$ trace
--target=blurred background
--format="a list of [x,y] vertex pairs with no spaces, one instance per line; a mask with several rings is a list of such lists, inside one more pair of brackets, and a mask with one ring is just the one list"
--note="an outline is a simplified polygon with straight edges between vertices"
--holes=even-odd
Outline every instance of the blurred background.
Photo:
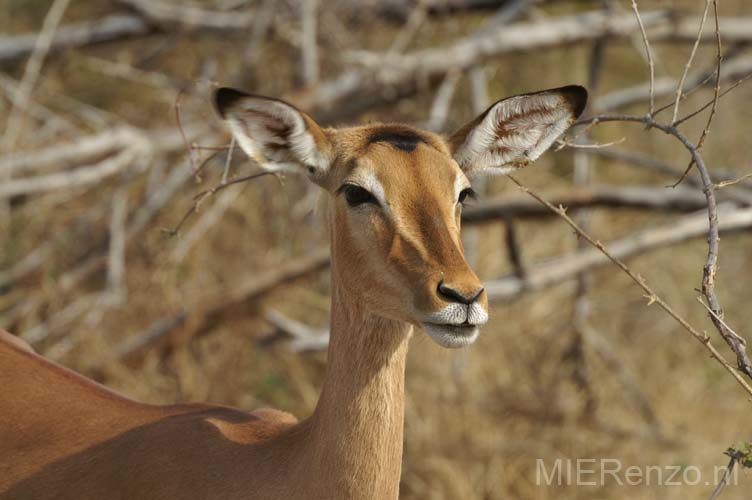
[[[43,354],[136,399],[156,403],[207,401],[251,409],[270,405],[303,417],[314,409],[325,366],[329,302],[326,199],[302,179],[267,177],[229,184],[258,170],[239,150],[228,156],[229,139],[210,106],[210,90],[222,84],[291,101],[325,125],[397,121],[449,133],[504,96],[575,83],[590,87],[589,113],[620,112],[642,115],[648,111],[648,63],[631,1],[541,0],[232,0],[174,1],[0,0],[0,324]],[[492,291],[491,319],[476,344],[463,351],[442,350],[419,331],[412,342],[407,371],[406,436],[401,499],[676,499],[709,497],[727,459],[724,450],[752,437],[749,399],[733,380],[671,317],[647,301],[642,290],[577,239],[572,230],[503,177],[477,181],[480,199],[465,211],[464,238],[470,262]],[[707,249],[704,199],[695,173],[672,189],[691,157],[675,139],[639,124],[607,123],[569,140],[518,175],[522,182],[556,204],[563,203],[594,236],[616,250],[691,324],[706,331],[732,364],[734,358],[697,301]],[[672,103],[707,2],[697,0],[639,1],[639,8],[655,55],[655,108]],[[743,82],[722,98],[701,152],[716,180],[735,179],[751,171],[752,86]],[[617,459],[624,465],[698,467],[704,474],[698,484],[626,486],[608,478],[600,486],[541,484],[538,461],[579,459]],[[751,322],[752,220],[737,217],[722,235],[717,290],[729,324],[744,336]],[[718,4],[724,56],[720,85],[725,91],[752,73],[752,9],[746,0],[725,0]],[[713,98],[717,52],[712,9],[687,78],[679,118],[699,109]],[[752,184],[742,182],[718,191],[722,218],[752,205]],[[750,498],[752,478],[747,468],[722,498]],[[708,120],[709,107],[679,127],[696,142]],[[613,144],[594,148],[572,148],[574,143]],[[668,123],[673,108],[657,116]]]

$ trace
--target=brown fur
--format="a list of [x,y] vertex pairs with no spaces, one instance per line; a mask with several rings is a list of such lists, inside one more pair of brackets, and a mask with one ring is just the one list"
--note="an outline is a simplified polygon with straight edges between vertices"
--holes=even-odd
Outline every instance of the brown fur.
[[[460,210],[456,190],[468,181],[451,155],[479,120],[474,120],[447,141],[437,135],[398,124],[322,130],[309,116],[300,114],[319,155],[306,157],[332,159],[331,165],[308,165],[299,160],[301,171],[331,194],[332,307],[328,365],[320,400],[312,416],[301,422],[286,413],[266,408],[250,413],[223,407],[200,404],[157,406],[134,402],[33,353],[29,347],[7,333],[0,333],[0,500],[91,499],[175,500],[208,499],[346,499],[381,500],[398,498],[402,455],[404,404],[404,373],[408,342],[414,326],[449,304],[437,290],[441,282],[465,296],[481,290],[481,283],[464,259],[460,235]],[[277,107],[274,114],[255,113],[281,141],[259,151],[245,148],[263,163],[275,155],[294,162],[300,154],[291,143],[308,147],[289,133],[297,110]],[[343,183],[371,183],[375,177],[383,193],[383,206],[365,205],[350,207],[340,189]],[[237,103],[261,98],[226,89],[217,92],[216,101],[223,118]],[[476,302],[487,310],[486,294],[482,293]]]
[[477,289],[479,282],[464,260],[459,235],[459,214],[453,192],[455,176],[461,175],[442,138],[420,131],[424,140],[409,154],[386,142],[368,144],[368,138],[379,126],[339,130],[315,130],[317,140],[330,140],[338,158],[325,182],[331,193],[357,169],[367,169],[379,178],[398,224],[392,225],[376,211],[350,210],[342,196],[335,196],[332,213],[333,291],[332,330],[327,374],[319,406],[310,418],[298,424],[292,415],[269,409],[251,413],[205,405],[152,406],[132,401],[19,347],[14,336],[0,336],[0,379],[5,383],[0,399],[4,409],[0,414],[0,498],[17,500],[126,498],[131,499],[215,498],[396,499],[401,467],[405,356],[414,310],[434,311],[444,305],[434,290],[440,275],[461,289]]

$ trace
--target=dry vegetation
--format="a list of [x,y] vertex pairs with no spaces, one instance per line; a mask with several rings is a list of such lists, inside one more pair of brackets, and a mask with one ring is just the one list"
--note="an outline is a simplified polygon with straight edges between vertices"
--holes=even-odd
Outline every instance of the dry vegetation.
[[[227,160],[223,149],[193,178],[190,168],[216,151],[195,149],[189,155],[176,126],[176,102],[189,143],[219,147],[229,141],[207,104],[213,81],[294,100],[324,122],[351,123],[397,120],[451,131],[486,105],[474,82],[485,84],[488,99],[571,83],[590,84],[594,103],[612,91],[648,81],[641,34],[632,28],[630,36],[505,53],[444,79],[442,74],[413,76],[406,84],[390,85],[389,65],[367,65],[360,78],[380,78],[379,90],[328,104],[316,93],[355,65],[353,51],[406,52],[451,45],[458,39],[494,27],[492,17],[503,1],[484,9],[421,12],[414,2],[320,1],[317,34],[319,82],[306,85],[301,53],[305,46],[298,2],[207,0],[197,5],[215,12],[233,9],[251,16],[231,15],[241,27],[215,30],[172,19],[149,20],[146,32],[126,39],[53,51],[47,56],[22,113],[12,112],[14,91],[23,78],[27,57],[0,60],[0,124],[17,114],[18,135],[0,160],[0,326],[31,340],[38,351],[133,397],[152,402],[211,401],[249,409],[271,405],[304,417],[314,408],[325,365],[325,353],[293,350],[268,317],[272,309],[314,328],[326,328],[328,313],[328,276],[325,268],[267,288],[223,309],[235,290],[327,247],[325,204],[302,179],[266,177],[229,187],[206,199],[174,238],[162,229],[175,227],[193,204],[194,195],[219,184]],[[708,498],[714,488],[713,467],[726,465],[725,448],[752,438],[749,395],[668,315],[646,299],[642,290],[612,265],[589,272],[586,292],[578,298],[576,278],[492,305],[491,321],[474,347],[459,352],[442,350],[419,333],[412,343],[407,375],[406,442],[401,491],[404,499],[597,499]],[[675,139],[637,124],[609,123],[592,127],[585,142],[625,141],[598,151],[565,149],[546,155],[518,179],[543,195],[571,191],[576,150],[588,158],[592,185],[664,187],[677,177],[604,156],[610,151],[644,155],[683,171],[691,157]],[[526,268],[582,247],[568,225],[553,215],[491,221],[465,229],[475,268],[486,281],[512,274],[506,225],[513,223]],[[710,335],[713,343],[732,363],[734,358],[697,300],[708,243],[699,237],[629,259],[629,263],[689,322]],[[700,485],[662,486],[547,487],[535,484],[537,459],[617,458],[626,465],[697,465],[706,473]],[[748,125],[752,120],[752,85],[742,84],[721,99],[702,152],[711,174],[734,179],[752,171]],[[752,321],[752,237],[747,230],[723,234],[715,289],[731,326],[749,338]],[[601,207],[588,211],[587,231],[605,243],[646,228],[673,224],[686,215],[668,211]],[[67,180],[75,169],[135,150],[137,157],[114,175],[70,188],[6,194],[13,180],[62,172]],[[110,148],[80,160],[33,161],[5,177],[10,156],[55,151],[84,137],[118,129],[126,132]],[[630,1],[505,2],[525,4],[515,22],[543,22],[573,13],[606,9],[634,20]],[[0,0],[0,30],[5,38],[39,31],[52,1]],[[693,42],[654,39],[656,82],[681,76]],[[119,13],[133,16],[139,1],[107,2],[71,1],[60,26]],[[112,354],[162,320],[183,313],[186,319],[168,334],[118,360]],[[705,2],[686,0],[638,2],[643,16],[656,8],[671,8],[698,23]],[[521,196],[518,187],[505,178],[489,180],[481,201]],[[690,73],[714,70],[716,48],[712,37],[700,45]],[[721,498],[748,499],[752,484],[749,470],[742,470]],[[749,182],[717,190],[719,200],[752,205]],[[752,10],[746,0],[719,1],[720,16],[752,19]],[[683,115],[713,99],[713,78],[682,103]],[[727,64],[751,55],[747,42],[723,42]],[[680,126],[696,142],[707,122],[708,109]],[[230,176],[239,177],[256,171],[240,152],[231,157]],[[445,121],[434,99],[457,83]],[[589,76],[594,43],[602,43],[602,62],[595,79]],[[617,110],[642,116],[649,107],[645,98]],[[156,192],[176,188],[151,212]],[[657,106],[672,102],[672,91],[656,95]],[[721,82],[724,89],[745,75],[736,74]],[[705,31],[713,32],[712,8]],[[686,182],[677,189],[701,189]]]

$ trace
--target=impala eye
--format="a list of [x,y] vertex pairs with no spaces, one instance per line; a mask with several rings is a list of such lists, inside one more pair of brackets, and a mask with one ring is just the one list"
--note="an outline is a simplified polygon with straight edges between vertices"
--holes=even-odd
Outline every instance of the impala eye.
[[468,197],[472,199],[476,199],[477,198],[477,194],[473,189],[468,187],[468,188],[463,189],[460,193],[458,199],[458,203],[463,204],[464,204]]
[[344,193],[347,203],[352,207],[358,206],[367,203],[371,203],[375,205],[379,204],[376,198],[367,190],[359,186],[352,184],[344,184],[339,190]]

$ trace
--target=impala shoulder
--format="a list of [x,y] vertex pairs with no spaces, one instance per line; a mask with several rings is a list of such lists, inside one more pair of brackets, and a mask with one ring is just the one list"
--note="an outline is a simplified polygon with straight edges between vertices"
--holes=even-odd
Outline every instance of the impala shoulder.
[[283,411],[266,408],[248,412],[228,407],[198,404],[170,406],[168,412],[176,413],[175,417],[188,419],[194,425],[198,424],[200,428],[206,430],[206,425],[218,432],[225,438],[235,443],[246,444],[262,441],[275,437],[297,424],[298,420],[292,415]]

